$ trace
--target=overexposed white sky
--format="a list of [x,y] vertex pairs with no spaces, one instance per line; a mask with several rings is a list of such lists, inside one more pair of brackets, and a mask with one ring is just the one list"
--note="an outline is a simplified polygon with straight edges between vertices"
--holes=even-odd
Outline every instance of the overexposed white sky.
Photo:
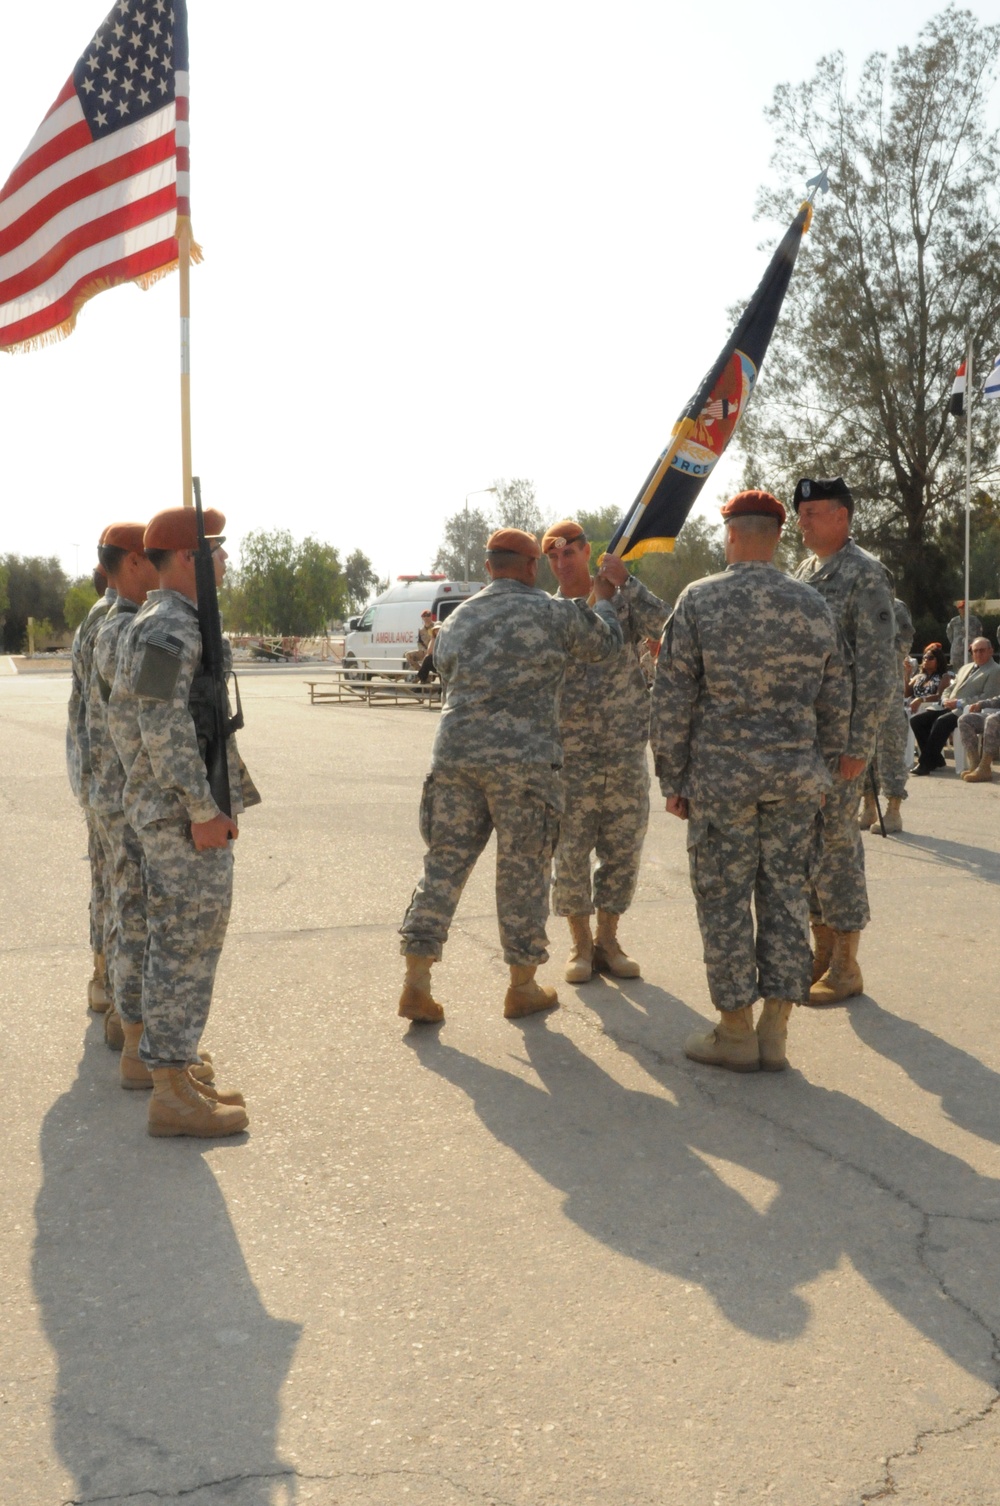
[[[755,191],[768,174],[772,140],[762,112],[778,82],[806,80],[820,55],[842,48],[855,75],[867,53],[913,41],[922,22],[944,7],[921,0],[843,0],[834,7],[717,0],[700,14],[669,1],[442,0],[369,6],[317,0],[287,8],[190,0],[192,221],[207,260],[192,272],[193,451],[206,502],[225,511],[233,542],[251,529],[278,526],[368,554],[381,575],[427,569],[448,516],[498,476],[532,478],[544,516],[631,503],[684,402],[728,335],[727,306],[750,295],[767,261],[759,242],[776,228],[753,222]],[[0,356],[1,553],[58,554],[70,575],[91,568],[97,534],[112,519],[140,519],[181,502],[176,276],[144,294],[130,285],[92,300],[68,341],[25,356]],[[50,0],[7,14],[0,116],[0,183],[6,178],[111,1]],[[734,468],[724,461],[706,487],[702,507],[713,509]],[[966,0],[982,21],[996,18],[993,4]]]

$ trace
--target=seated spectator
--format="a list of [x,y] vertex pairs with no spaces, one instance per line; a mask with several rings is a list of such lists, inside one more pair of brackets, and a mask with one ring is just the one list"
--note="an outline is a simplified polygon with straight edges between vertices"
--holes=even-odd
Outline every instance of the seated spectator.
[[968,768],[962,775],[963,781],[969,783],[992,782],[992,764],[1000,755],[1000,695],[988,699],[971,703],[967,710],[959,717],[958,730],[963,742]]
[[920,710],[911,715],[911,725],[920,754],[912,772],[917,775],[927,775],[944,766],[943,748],[957,726],[959,717],[969,703],[1000,695],[1000,665],[994,661],[992,646],[987,639],[979,637],[969,646],[973,661],[961,667],[949,689],[952,694],[942,699],[940,707]]
[[421,614],[421,626],[418,632],[417,647],[405,654],[405,661],[409,669],[419,671],[432,647],[436,629],[435,614],[429,610],[424,610]]
[[440,630],[440,623],[434,622],[430,630],[429,642],[416,674],[417,681],[422,684],[428,684],[432,674],[437,675],[433,662],[433,654],[434,644]]
[[942,692],[951,684],[953,677],[948,668],[948,657],[940,643],[930,643],[924,650],[918,671],[906,682],[905,689],[908,710],[915,710],[940,700]]

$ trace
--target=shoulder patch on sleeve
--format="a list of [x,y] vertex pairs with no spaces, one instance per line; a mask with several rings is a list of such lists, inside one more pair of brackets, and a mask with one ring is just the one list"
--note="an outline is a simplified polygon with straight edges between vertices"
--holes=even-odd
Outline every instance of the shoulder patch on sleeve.
[[879,611],[879,620],[883,622],[888,622],[890,619],[890,613],[886,608]]
[[172,698],[179,676],[184,645],[181,640],[170,634],[155,632],[147,637],[134,686],[134,695],[160,701],[168,701]]

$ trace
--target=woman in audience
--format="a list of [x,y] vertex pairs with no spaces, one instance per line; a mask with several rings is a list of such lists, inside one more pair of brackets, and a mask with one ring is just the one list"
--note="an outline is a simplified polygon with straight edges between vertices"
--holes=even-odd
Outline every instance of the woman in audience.
[[906,684],[907,707],[911,712],[919,710],[931,703],[938,702],[953,678],[948,668],[949,656],[940,643],[930,643],[924,650],[919,670]]

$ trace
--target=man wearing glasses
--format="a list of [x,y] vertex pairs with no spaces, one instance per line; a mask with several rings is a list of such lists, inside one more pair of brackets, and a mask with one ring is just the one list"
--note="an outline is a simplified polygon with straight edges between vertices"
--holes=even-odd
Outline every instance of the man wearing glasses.
[[988,639],[978,636],[970,645],[971,661],[959,669],[951,686],[949,696],[941,700],[940,707],[921,711],[911,717],[911,725],[919,752],[913,773],[919,776],[926,776],[945,766],[943,750],[948,739],[955,730],[962,712],[971,705],[1000,695],[1000,665],[994,660],[992,647]]

